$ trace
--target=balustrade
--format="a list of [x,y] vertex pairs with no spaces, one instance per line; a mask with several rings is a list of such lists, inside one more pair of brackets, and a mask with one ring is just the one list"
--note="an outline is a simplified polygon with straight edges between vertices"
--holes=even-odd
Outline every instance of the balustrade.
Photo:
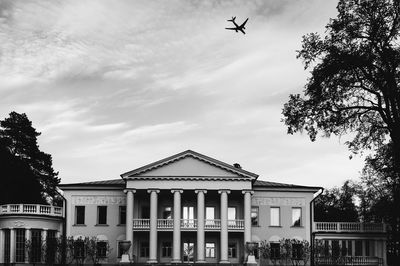
[[314,222],[314,228],[316,232],[371,232],[384,232],[386,231],[385,226],[383,223],[368,223],[346,222]]
[[[180,219],[180,225],[182,230],[188,230],[197,229],[197,219]],[[205,230],[220,230],[221,226],[221,222],[220,219],[206,219],[204,225]],[[133,219],[133,229],[144,229],[148,230],[150,227],[150,219]],[[244,230],[244,219],[237,219],[235,220],[228,220],[228,230]],[[173,225],[174,223],[173,219],[157,219],[157,229],[173,229]]]
[[62,217],[63,215],[63,208],[61,207],[47,205],[29,204],[9,204],[7,205],[1,205],[0,210],[0,215],[30,214],[37,215],[45,215]]

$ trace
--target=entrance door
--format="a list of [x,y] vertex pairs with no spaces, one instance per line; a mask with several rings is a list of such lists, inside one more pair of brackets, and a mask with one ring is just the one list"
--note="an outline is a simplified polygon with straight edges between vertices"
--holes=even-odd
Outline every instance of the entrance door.
[[183,261],[186,262],[194,262],[194,243],[192,242],[184,242],[183,245]]

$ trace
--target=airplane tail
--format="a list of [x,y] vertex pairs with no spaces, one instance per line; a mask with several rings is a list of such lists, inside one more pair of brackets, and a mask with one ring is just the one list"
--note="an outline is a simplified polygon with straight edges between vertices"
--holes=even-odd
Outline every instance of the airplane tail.
[[234,17],[232,17],[232,19],[226,21],[234,22],[236,18],[236,16]]

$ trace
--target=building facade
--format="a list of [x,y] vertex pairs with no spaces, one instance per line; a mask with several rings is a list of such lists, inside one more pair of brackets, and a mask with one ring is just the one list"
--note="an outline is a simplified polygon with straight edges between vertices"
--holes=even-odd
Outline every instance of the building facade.
[[[246,242],[266,242],[272,246],[277,245],[281,239],[295,239],[299,241],[315,239],[331,241],[340,236],[331,230],[328,234],[321,232],[312,234],[313,229],[317,232],[317,227],[312,221],[311,203],[315,195],[322,188],[278,183],[257,180],[258,176],[241,168],[239,164],[231,165],[193,151],[189,150],[122,174],[120,179],[59,185],[67,202],[62,210],[51,206],[48,214],[40,213],[44,207],[37,206],[34,215],[26,217],[24,212],[8,212],[11,205],[4,206],[5,213],[0,213],[0,262],[21,262],[28,257],[23,257],[19,242],[23,239],[36,239],[39,227],[42,241],[50,236],[62,234],[75,239],[82,239],[86,237],[96,237],[99,247],[110,246],[110,252],[101,259],[101,263],[117,263],[121,260],[122,252],[121,242],[127,240],[132,243],[128,253],[131,260],[136,263],[220,263],[241,264],[246,262]],[[374,256],[378,254],[384,256],[383,243],[373,242],[374,248],[371,252],[360,254]],[[63,218],[65,218],[65,232],[61,231]],[[26,210],[22,204],[19,210]],[[38,225],[34,225],[34,218]]]

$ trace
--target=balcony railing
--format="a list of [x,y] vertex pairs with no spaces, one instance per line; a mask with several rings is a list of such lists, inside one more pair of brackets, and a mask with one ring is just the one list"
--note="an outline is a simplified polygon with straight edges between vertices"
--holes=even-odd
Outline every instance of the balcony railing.
[[212,230],[219,230],[221,226],[221,224],[220,219],[209,219],[205,220],[205,229]]
[[314,222],[314,231],[317,232],[386,232],[386,228],[384,223],[368,223],[346,222]]
[[157,222],[157,228],[160,229],[169,229],[173,228],[173,220],[171,219],[158,219]]
[[[198,226],[197,219],[181,219],[180,224],[181,230],[196,230]],[[133,219],[133,229],[142,230],[150,230],[150,219]],[[206,219],[205,222],[205,231],[221,230],[221,223],[220,219]],[[157,219],[157,229],[172,230],[174,225],[173,219]],[[244,220],[238,219],[236,220],[228,220],[228,230],[244,230]]]
[[21,215],[25,214],[36,215],[45,215],[58,217],[62,217],[63,215],[63,208],[61,207],[48,205],[28,204],[8,204],[6,205],[1,205],[0,208],[0,215]]
[[383,264],[383,259],[378,257],[355,256],[348,256],[336,258],[328,257],[320,257],[316,256],[315,259],[316,264],[321,265],[345,265],[358,266],[371,265],[382,266]]

